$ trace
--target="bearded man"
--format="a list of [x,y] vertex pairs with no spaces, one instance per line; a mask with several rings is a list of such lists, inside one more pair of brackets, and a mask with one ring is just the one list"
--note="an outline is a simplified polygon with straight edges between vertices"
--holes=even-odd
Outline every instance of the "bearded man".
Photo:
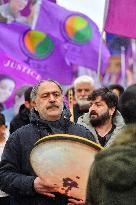
[[118,132],[124,125],[124,121],[121,115],[117,109],[117,102],[118,104],[117,96],[107,88],[99,88],[101,89],[94,90],[90,96],[88,98],[90,105],[89,112],[85,114],[78,119],[78,123],[83,125],[87,128],[92,132],[97,143],[101,145],[101,146],[105,146],[108,147],[113,141],[115,139]]
[[94,82],[93,78],[89,76],[84,75],[79,77],[74,81],[74,88],[76,104],[74,106],[74,121],[77,122],[78,118],[89,111],[89,104],[88,97],[92,92],[94,89]]

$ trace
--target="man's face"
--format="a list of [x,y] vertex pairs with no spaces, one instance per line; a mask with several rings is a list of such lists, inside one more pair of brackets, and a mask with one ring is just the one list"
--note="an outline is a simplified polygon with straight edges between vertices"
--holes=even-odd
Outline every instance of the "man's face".
[[104,100],[102,100],[102,99],[99,95],[94,101],[90,101],[90,110],[89,108],[90,120],[91,124],[95,127],[98,126],[106,124],[104,123],[112,119],[112,116],[115,110],[115,108],[109,108]]
[[7,78],[3,79],[0,81],[0,103],[2,103],[6,101],[11,95],[15,87],[15,85],[14,81],[11,80]]
[[90,83],[79,83],[81,84],[77,84],[75,88],[75,96],[76,100],[79,105],[80,106],[84,106],[88,105],[89,107],[89,101],[87,100],[89,95],[91,94],[94,89],[93,85],[92,87]]
[[59,88],[55,83],[51,82],[44,82],[39,86],[36,99],[33,101],[33,105],[36,111],[38,111],[39,114],[41,118],[42,119],[50,121],[55,121],[59,119],[60,119],[63,109],[63,96]]

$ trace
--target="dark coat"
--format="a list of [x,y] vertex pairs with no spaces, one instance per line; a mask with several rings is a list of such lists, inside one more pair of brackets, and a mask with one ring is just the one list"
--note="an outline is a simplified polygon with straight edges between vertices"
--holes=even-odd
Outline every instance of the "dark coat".
[[129,144],[123,145],[117,145],[101,152],[100,152],[96,155],[94,163],[91,168],[88,183],[86,202],[88,202],[85,204],[98,205],[136,205],[136,143]]
[[12,120],[10,124],[10,134],[17,130],[19,128],[30,123],[30,121],[29,117],[30,113],[29,109],[26,108],[24,104],[20,106],[19,112]]
[[85,110],[80,110],[79,106],[80,105],[76,104],[74,106],[74,122],[77,122],[79,117],[86,113],[88,113],[89,109],[89,108]]
[[30,153],[32,149],[35,142],[39,139],[47,135],[60,133],[64,133],[76,135],[84,137],[93,140],[93,138],[89,130],[80,125],[70,122],[70,117],[68,111],[64,111],[60,120],[53,122],[49,122],[41,120],[36,112],[32,112],[31,119],[31,123],[27,125],[22,127],[14,132],[9,138],[6,144],[2,158],[0,166],[0,189],[10,194],[13,200],[13,205],[63,205],[67,204],[67,198],[57,193],[55,199],[49,198],[45,196],[39,194],[34,191],[33,184],[34,180],[36,176],[30,164],[29,159]]

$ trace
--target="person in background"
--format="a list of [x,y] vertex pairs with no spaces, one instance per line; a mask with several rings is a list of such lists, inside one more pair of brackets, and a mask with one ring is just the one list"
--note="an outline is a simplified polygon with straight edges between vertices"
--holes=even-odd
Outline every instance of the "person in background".
[[104,87],[106,88],[101,88],[93,91],[91,95],[88,97],[88,101],[90,104],[89,112],[85,114],[78,119],[78,123],[81,124],[90,130],[95,138],[95,141],[102,146],[110,146],[110,145],[114,139],[121,128],[125,125],[123,119],[121,115],[117,110],[117,106],[118,100],[116,95],[111,91],[108,88]]
[[[1,161],[1,156],[7,139],[7,129],[5,121],[5,117],[1,112],[0,114],[0,159]],[[9,205],[10,203],[9,197],[8,194],[0,190],[0,205]]]
[[108,86],[109,90],[110,90],[115,94],[117,95],[118,99],[119,99],[122,94],[123,94],[124,90],[123,86],[122,86],[119,84],[112,84]]
[[121,96],[119,100],[118,107],[119,105],[119,109],[123,117],[126,124],[135,123],[136,123],[136,84],[134,84],[132,85],[127,88],[126,89]]
[[[72,97],[73,105],[76,104],[75,94],[74,87],[72,86],[70,87],[66,90],[65,95],[67,102],[70,103],[69,101],[71,100],[68,98]],[[71,97],[71,95],[72,95],[72,96]]]
[[89,104],[90,105],[88,100],[87,100],[89,95],[91,94],[94,89],[94,83],[93,79],[89,76],[84,75],[79,77],[75,80],[73,86],[74,84],[74,87],[76,103],[73,108],[74,116],[74,121],[77,122],[78,118],[85,113],[88,112],[89,108]]
[[[31,112],[30,124],[23,126],[19,129],[12,133],[6,143],[2,158],[0,165],[0,188],[11,196],[11,201],[13,205],[46,205],[64,205],[69,203],[69,198],[62,193],[57,185],[51,183],[48,179],[44,181],[35,174],[31,166],[29,158],[32,150],[36,141],[46,136],[54,134],[70,134],[80,136],[88,139],[94,141],[94,139],[90,131],[84,127],[70,121],[70,114],[68,109],[64,108],[63,90],[62,89],[58,82],[51,80],[45,80],[34,86],[31,93],[31,99],[33,104],[33,108]],[[76,203],[80,204],[80,201]],[[75,204],[74,202],[71,203]]]
[[115,140],[111,147],[100,152],[96,154],[94,162],[90,170],[87,189],[86,200],[86,205],[116,205],[114,204],[121,205],[136,205],[136,128],[135,124],[129,124],[121,130],[118,136]]
[[15,82],[13,79],[8,76],[0,74],[0,103],[3,104],[3,111],[5,107],[5,104],[4,104],[9,98],[12,94],[15,88],[16,83]]
[[9,108],[2,111],[2,112],[4,115],[6,119],[6,123],[8,127],[10,127],[10,123],[14,116],[16,116],[18,114],[20,106],[23,104],[24,104],[25,98],[24,100],[24,95],[25,91],[32,85],[25,85],[19,88],[15,91],[14,104],[13,106]]
[[19,111],[19,112],[12,120],[10,124],[10,134],[14,132],[16,130],[22,126],[26,125],[30,123],[30,118],[29,120],[30,114],[30,109],[32,108],[31,105],[31,96],[30,98],[31,92],[33,87],[30,87],[25,91],[24,96],[25,99],[24,104],[21,105]]

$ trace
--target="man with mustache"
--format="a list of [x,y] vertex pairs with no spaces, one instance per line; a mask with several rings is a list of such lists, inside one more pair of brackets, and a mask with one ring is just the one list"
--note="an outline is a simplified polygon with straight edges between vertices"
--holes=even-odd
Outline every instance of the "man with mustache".
[[81,136],[94,141],[91,132],[84,127],[80,125],[74,123],[70,121],[70,114],[64,105],[63,92],[61,86],[55,81],[49,80],[42,81],[34,87],[31,92],[31,97],[33,108],[31,112],[30,124],[23,126],[11,134],[5,146],[0,167],[0,189],[11,195],[11,203],[15,205],[65,205],[69,203],[72,204],[80,204],[80,201],[76,202],[71,201],[65,196],[60,193],[60,187],[54,184],[47,182],[45,178],[44,183],[34,172],[31,167],[29,159],[31,151],[36,141],[46,136],[54,134],[69,134],[74,135]]
[[94,83],[93,79],[89,76],[84,75],[79,77],[74,81],[74,85],[75,97],[77,103],[74,106],[74,121],[77,122],[78,118],[89,111],[89,105],[88,96],[91,94],[94,89]]
[[118,110],[117,109],[117,102],[118,104],[117,96],[107,88],[99,88],[101,89],[94,90],[88,99],[90,103],[90,105],[89,112],[85,114],[78,119],[78,123],[83,125],[89,129],[93,134],[97,143],[101,144],[101,146],[110,146],[110,145],[116,136],[119,130],[120,129],[124,126],[124,122],[122,117]]

